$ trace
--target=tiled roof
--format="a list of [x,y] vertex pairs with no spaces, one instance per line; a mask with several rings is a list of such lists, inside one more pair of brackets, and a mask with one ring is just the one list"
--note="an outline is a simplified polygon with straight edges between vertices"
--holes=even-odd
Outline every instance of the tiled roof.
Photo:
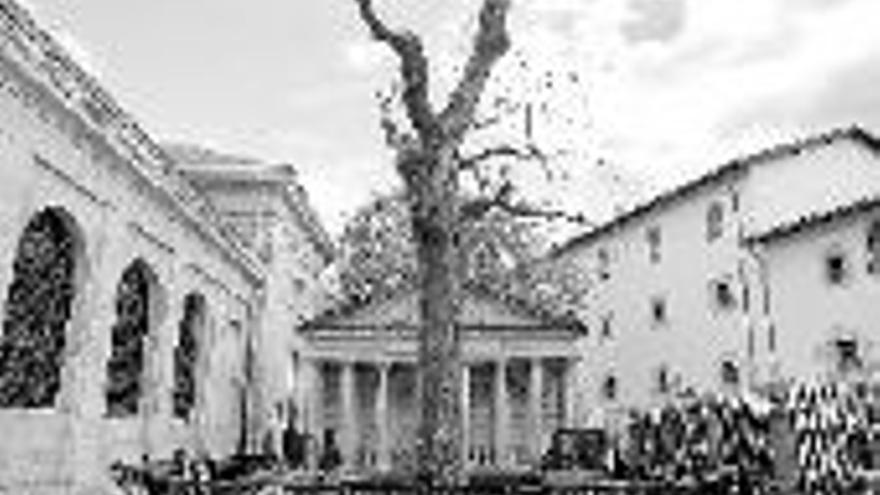
[[880,197],[875,197],[864,198],[828,211],[817,212],[800,217],[794,221],[779,225],[769,230],[747,238],[746,243],[759,243],[763,244],[773,242],[839,220],[880,208]]
[[824,133],[777,145],[758,152],[731,160],[703,175],[660,194],[650,200],[615,218],[567,241],[550,253],[550,258],[557,258],[588,242],[641,217],[705,186],[746,171],[750,167],[800,153],[811,148],[825,146],[843,139],[849,139],[863,144],[873,150],[880,150],[880,140],[857,125],[837,128]]

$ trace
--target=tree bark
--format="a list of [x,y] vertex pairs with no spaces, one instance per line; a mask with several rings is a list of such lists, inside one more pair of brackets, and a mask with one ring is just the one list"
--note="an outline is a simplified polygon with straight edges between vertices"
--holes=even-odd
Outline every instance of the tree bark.
[[[446,107],[438,115],[429,101],[429,65],[420,37],[409,31],[396,31],[389,28],[376,13],[372,0],[356,0],[360,17],[374,39],[385,44],[394,51],[400,62],[400,75],[403,83],[402,102],[415,135],[393,136],[387,141],[398,143],[396,168],[404,181],[411,205],[413,234],[416,243],[421,329],[419,333],[417,396],[419,411],[416,452],[417,476],[422,483],[450,486],[462,482],[460,381],[461,373],[460,345],[458,328],[462,266],[460,247],[461,217],[458,206],[459,176],[458,148],[473,124],[476,108],[493,67],[509,48],[507,16],[512,0],[483,0],[472,50],[460,81],[450,95]],[[396,132],[396,126],[386,126],[386,132]]]
[[429,167],[434,173],[427,180],[413,185],[412,219],[419,271],[419,304],[422,327],[419,336],[417,395],[419,407],[417,450],[418,478],[424,482],[451,485],[461,482],[461,412],[459,388],[461,374],[458,323],[461,281],[460,230],[457,207],[458,180],[452,150],[441,149],[426,158],[435,162]]

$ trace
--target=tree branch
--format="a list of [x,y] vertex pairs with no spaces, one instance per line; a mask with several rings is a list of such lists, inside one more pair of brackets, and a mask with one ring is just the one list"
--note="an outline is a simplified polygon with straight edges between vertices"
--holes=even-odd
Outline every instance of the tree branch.
[[588,226],[596,225],[582,214],[573,214],[559,210],[548,210],[529,204],[524,201],[514,202],[512,198],[514,191],[512,183],[506,181],[493,196],[480,198],[464,203],[460,208],[461,218],[466,222],[480,220],[493,209],[505,212],[513,216],[520,217],[540,218],[546,220],[563,220]]
[[439,116],[446,138],[455,142],[460,141],[472,123],[476,107],[494,65],[509,49],[510,41],[507,29],[507,17],[513,0],[484,0],[479,16],[479,25],[472,52],[466,63],[461,80],[451,94],[447,105]]
[[472,156],[465,157],[461,157],[459,161],[459,170],[465,170],[475,168],[479,166],[480,164],[496,158],[510,158],[522,161],[530,161],[534,160],[544,162],[548,159],[545,153],[533,144],[529,144],[524,147],[518,147],[510,145],[503,145],[486,149]]
[[432,141],[439,131],[436,116],[429,99],[429,63],[425,54],[422,41],[415,33],[408,31],[393,31],[377,15],[372,0],[354,0],[358,3],[360,17],[369,30],[372,37],[377,41],[384,43],[394,51],[400,62],[400,70],[403,83],[402,97],[407,113],[408,118],[421,139],[426,142]]

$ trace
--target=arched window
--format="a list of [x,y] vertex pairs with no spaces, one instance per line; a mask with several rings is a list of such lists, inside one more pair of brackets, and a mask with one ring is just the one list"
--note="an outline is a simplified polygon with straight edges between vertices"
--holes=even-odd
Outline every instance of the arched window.
[[868,262],[867,269],[869,273],[876,274],[880,274],[880,220],[876,220],[871,223],[867,233],[866,246],[868,253]]
[[710,204],[706,213],[706,235],[707,241],[712,241],[722,236],[724,227],[724,210],[723,205],[719,202],[714,202]]
[[136,260],[125,269],[117,288],[116,305],[116,321],[111,331],[111,354],[107,364],[107,382],[106,395],[107,415],[113,417],[123,417],[137,414],[143,391],[143,375],[145,367],[145,342],[155,315],[156,296],[154,288],[154,277],[149,267],[141,260]]
[[175,348],[174,361],[174,377],[173,410],[176,417],[188,420],[196,403],[197,384],[196,372],[199,353],[199,340],[203,337],[206,317],[204,297],[198,294],[190,294],[185,297],[184,302],[183,316],[180,322],[177,344]]
[[13,278],[8,290],[4,311],[3,334],[0,343],[0,407],[13,408],[35,408],[52,407],[60,390],[66,327],[72,312],[72,304],[75,294],[76,235],[71,230],[63,212],[53,209],[48,209],[34,216],[27,225],[19,241],[13,268]]

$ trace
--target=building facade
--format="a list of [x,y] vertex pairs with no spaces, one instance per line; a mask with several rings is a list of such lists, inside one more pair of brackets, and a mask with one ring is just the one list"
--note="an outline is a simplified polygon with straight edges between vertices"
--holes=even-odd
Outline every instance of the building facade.
[[[303,355],[304,375],[303,407],[306,430],[319,439],[328,431],[335,432],[346,468],[352,471],[405,470],[413,467],[417,416],[416,390],[417,334],[420,322],[417,299],[411,290],[402,290],[382,300],[339,307],[308,323],[302,330],[309,347]],[[580,327],[488,290],[471,285],[466,292],[461,314],[463,370],[462,392],[464,441],[462,453],[466,468],[534,466],[547,447],[551,432],[570,425],[577,406],[569,394],[578,356],[573,345]]]
[[303,427],[303,419],[297,406],[301,400],[301,363],[307,344],[301,333],[294,331],[298,326],[328,309],[330,299],[323,283],[323,275],[334,258],[334,246],[310,205],[305,191],[298,183],[295,170],[292,166],[263,164],[252,160],[182,154],[180,162],[186,176],[209,197],[226,223],[234,229],[264,265],[266,274],[265,298],[258,343],[260,360],[255,365],[254,373],[259,376],[261,403],[268,405],[261,410],[262,416],[254,419],[253,431],[264,431],[263,435],[273,435],[276,452],[280,452],[280,432],[290,426]]
[[765,338],[755,345],[757,361],[763,363],[768,379],[791,377],[811,377],[873,383],[880,365],[877,329],[880,321],[880,282],[878,270],[880,261],[880,210],[877,200],[867,200],[788,224],[748,240],[759,260],[768,297],[764,310],[769,323]]
[[[619,413],[631,407],[645,407],[661,403],[684,391],[722,391],[784,378],[777,371],[806,372],[808,360],[801,346],[815,346],[799,328],[803,320],[789,318],[821,294],[795,284],[785,296],[775,297],[794,281],[784,277],[815,270],[809,257],[789,258],[774,246],[752,241],[786,226],[880,196],[880,168],[876,140],[859,128],[847,128],[777,147],[733,161],[700,178],[675,189],[575,239],[558,249],[548,262],[583,272],[580,305],[576,310],[590,330],[582,343],[583,363],[578,391],[585,406],[581,422],[589,422],[591,414]],[[828,316],[813,321],[813,326],[829,320],[857,319],[870,328],[870,301],[851,293]],[[820,250],[823,243],[810,236],[800,236],[797,250]],[[765,346],[769,339],[777,342],[769,357]],[[832,309],[821,304],[810,307]]]
[[[273,374],[291,369],[288,362],[278,365],[273,353],[280,327],[291,331],[295,314],[308,315],[314,305],[314,277],[329,254],[294,178],[279,179],[290,192],[259,197],[287,205],[276,210],[297,218],[260,231],[284,233],[273,238],[290,280],[303,280],[305,296],[294,296],[276,280],[272,260],[248,243],[225,209],[224,194],[203,193],[160,146],[12,0],[0,0],[0,229],[0,287],[3,291],[3,324],[0,342],[0,423],[6,436],[0,444],[0,488],[15,493],[101,493],[108,489],[108,466],[115,461],[138,462],[144,458],[169,457],[177,447],[219,458],[254,446],[282,393],[269,386]],[[300,264],[288,263],[285,252],[294,250]]]

